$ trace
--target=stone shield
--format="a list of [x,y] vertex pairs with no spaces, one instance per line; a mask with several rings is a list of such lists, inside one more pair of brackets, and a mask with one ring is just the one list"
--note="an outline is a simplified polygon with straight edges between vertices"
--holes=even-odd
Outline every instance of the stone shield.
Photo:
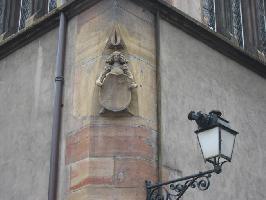
[[129,86],[132,81],[129,77],[124,74],[120,74],[118,75],[110,73],[106,76],[106,77],[102,86],[100,89],[99,96],[99,101],[102,107],[103,107],[108,110],[115,112],[121,111],[126,109],[129,105],[131,100],[131,90]]

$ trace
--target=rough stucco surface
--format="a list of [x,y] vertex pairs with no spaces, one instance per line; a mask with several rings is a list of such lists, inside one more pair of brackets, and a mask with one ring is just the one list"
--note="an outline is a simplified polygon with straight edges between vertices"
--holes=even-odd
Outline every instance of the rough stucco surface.
[[185,195],[184,200],[189,199],[205,200],[209,199],[224,200],[257,200],[266,199],[266,136],[265,132],[266,124],[266,81],[262,78],[198,41],[164,21],[161,21],[161,68],[162,94],[162,154],[163,164],[166,168],[177,172],[178,175],[187,175],[195,173],[199,170],[206,170],[207,166],[204,164],[196,137],[193,132],[196,128],[195,123],[187,120],[187,114],[192,110],[208,112],[213,109],[217,109],[222,111],[225,118],[231,122],[232,128],[240,132],[237,138],[232,162],[224,165],[222,174],[214,176],[211,180],[211,186],[209,190],[205,192],[201,192],[194,190],[190,190]]
[[47,200],[49,170],[50,148],[52,113],[52,106],[54,67],[56,52],[56,43],[57,31],[54,30],[13,53],[11,55],[0,61],[0,135],[0,200],[15,200],[19,199],[36,200]]

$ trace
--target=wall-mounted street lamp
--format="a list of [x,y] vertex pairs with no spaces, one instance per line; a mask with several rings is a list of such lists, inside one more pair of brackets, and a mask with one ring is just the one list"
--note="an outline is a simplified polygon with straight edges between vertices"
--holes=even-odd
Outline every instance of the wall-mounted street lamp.
[[151,181],[146,181],[147,200],[179,200],[184,194],[188,188],[197,188],[202,191],[208,189],[210,185],[209,179],[212,173],[220,174],[222,171],[222,165],[226,162],[230,162],[232,158],[233,148],[234,148],[235,138],[238,133],[230,128],[229,122],[221,117],[221,111],[211,111],[208,115],[201,112],[197,112],[191,111],[188,116],[188,120],[195,120],[199,128],[194,132],[196,133],[205,162],[209,162],[213,165],[213,169],[193,175],[181,178],[163,183],[156,184],[152,184]]

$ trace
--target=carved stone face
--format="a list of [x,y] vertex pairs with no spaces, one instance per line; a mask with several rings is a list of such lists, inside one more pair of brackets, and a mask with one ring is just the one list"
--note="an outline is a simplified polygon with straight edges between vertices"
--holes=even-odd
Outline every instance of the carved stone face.
[[111,65],[123,64],[127,63],[127,61],[124,56],[123,56],[121,52],[117,51],[116,51],[114,52],[113,52],[107,60],[106,63],[110,64]]
[[121,57],[121,53],[116,51],[114,52],[113,52],[112,56],[114,63],[116,62],[120,62]]

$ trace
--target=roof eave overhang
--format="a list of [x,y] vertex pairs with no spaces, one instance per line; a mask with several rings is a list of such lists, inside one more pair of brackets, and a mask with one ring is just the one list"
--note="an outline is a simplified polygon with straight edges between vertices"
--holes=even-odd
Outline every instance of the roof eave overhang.
[[[187,15],[181,11],[161,0],[130,0],[145,8],[155,14],[155,13],[159,12],[160,17],[188,34],[201,41],[210,47],[217,51],[241,64],[243,66],[263,77],[266,78],[266,65],[263,61],[259,60],[257,56],[249,53],[238,47],[232,43],[226,38],[220,34],[213,31],[201,23]],[[69,19],[77,15],[86,9],[91,7],[102,0],[72,0],[45,16],[40,18],[30,26],[22,31],[19,32],[8,38],[0,43],[0,60],[35,39],[46,33],[59,25],[59,18],[60,12],[64,12],[68,19]]]

